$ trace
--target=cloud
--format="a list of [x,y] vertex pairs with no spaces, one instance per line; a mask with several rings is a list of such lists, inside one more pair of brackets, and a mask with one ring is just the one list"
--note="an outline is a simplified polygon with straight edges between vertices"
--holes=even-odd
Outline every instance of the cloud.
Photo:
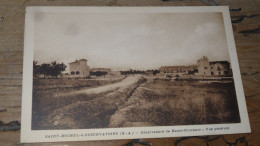
[[202,56],[207,56],[211,59],[216,59],[223,60],[226,56],[221,52],[228,54],[223,22],[220,14],[214,13],[197,14],[193,13],[173,14],[117,14],[77,14],[77,18],[74,14],[52,14],[46,13],[46,15],[42,15],[40,20],[36,22],[35,41],[35,58],[41,62],[52,61],[54,60],[68,63],[77,59],[84,58],[88,60],[91,67],[129,68],[148,69],[158,68],[162,65],[186,65],[196,63],[196,60]]
[[228,55],[225,33],[221,30],[221,26],[220,25],[216,23],[209,22],[203,24],[197,25],[193,32],[191,32],[189,36],[184,40],[181,46],[180,56],[186,56],[188,55],[183,55],[191,52],[189,56],[191,60],[196,60],[202,56],[208,56],[210,60],[227,60],[229,56]]

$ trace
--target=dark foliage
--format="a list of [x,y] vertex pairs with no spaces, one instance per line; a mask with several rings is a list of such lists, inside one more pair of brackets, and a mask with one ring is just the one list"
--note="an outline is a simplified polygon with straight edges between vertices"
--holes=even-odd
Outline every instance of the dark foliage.
[[155,75],[161,72],[158,70],[153,70],[153,75]]
[[108,74],[108,72],[104,72],[100,71],[92,72],[91,70],[90,75],[101,76],[103,76]]
[[35,78],[39,78],[40,75],[42,75],[45,77],[43,78],[50,77],[56,77],[56,79],[59,75],[63,75],[61,73],[65,70],[67,66],[63,63],[58,63],[55,61],[54,61],[50,63],[44,63],[40,65],[37,65],[38,62],[37,61],[33,61],[33,77]]
[[121,71],[122,76],[123,75],[126,75],[133,74],[131,75],[136,74],[143,74],[146,72],[138,70],[133,70],[132,69],[125,71]]

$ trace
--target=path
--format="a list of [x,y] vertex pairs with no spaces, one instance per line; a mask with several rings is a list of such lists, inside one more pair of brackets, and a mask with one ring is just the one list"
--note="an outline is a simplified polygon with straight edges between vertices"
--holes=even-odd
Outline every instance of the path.
[[142,77],[142,75],[135,75],[133,76],[129,76],[122,80],[122,81],[115,83],[111,84],[98,87],[93,88],[85,89],[78,91],[76,91],[64,94],[60,93],[55,95],[54,97],[58,97],[71,95],[86,94],[96,94],[112,90],[119,89],[117,88],[128,86],[134,83],[139,81]]
[[142,76],[140,75],[137,75],[133,76],[129,76],[121,81],[116,83],[102,86],[94,88],[86,89],[79,91],[74,92],[77,94],[85,93],[83,94],[95,94],[108,91],[111,90],[117,89],[117,88],[130,85],[131,84],[137,82],[141,79]]

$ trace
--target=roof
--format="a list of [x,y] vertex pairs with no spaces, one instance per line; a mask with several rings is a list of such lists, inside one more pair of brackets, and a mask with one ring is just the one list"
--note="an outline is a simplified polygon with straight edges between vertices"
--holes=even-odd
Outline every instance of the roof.
[[111,71],[111,69],[109,68],[92,68],[89,70],[94,71]]
[[85,59],[82,59],[78,60],[73,61],[75,62],[68,63],[70,64],[79,63],[77,62],[84,61],[88,61]]
[[81,59],[78,61],[87,61],[87,59]]
[[198,66],[196,65],[182,65],[178,66],[163,66],[159,67],[162,68],[160,69],[165,68],[177,69],[180,68],[193,68]]
[[68,64],[74,64],[79,62],[74,61],[76,62],[72,62]]

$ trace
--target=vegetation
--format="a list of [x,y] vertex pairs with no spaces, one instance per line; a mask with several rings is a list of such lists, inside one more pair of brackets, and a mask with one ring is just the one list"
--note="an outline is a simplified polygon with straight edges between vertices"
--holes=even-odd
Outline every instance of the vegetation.
[[[124,86],[104,92],[88,94],[83,93],[71,95],[69,93],[81,90],[85,88],[91,88],[107,84],[112,82],[88,80],[86,83],[86,79],[77,80],[71,79],[55,79],[35,80],[33,92],[33,106],[32,129],[36,130],[45,129],[65,129],[98,128],[119,127],[158,126],[181,125],[208,124],[235,123],[240,122],[239,112],[237,104],[236,95],[233,82],[222,82],[178,80],[166,79],[148,79],[143,78],[138,81],[128,86]],[[62,96],[53,96],[62,93]]]
[[189,81],[181,80],[177,81],[168,79],[157,79],[139,88],[132,96],[125,105],[125,106],[118,110],[111,120],[116,119],[120,116],[120,123],[118,120],[116,124],[112,124],[112,127],[146,126],[155,125],[159,126],[176,125],[210,124],[231,123],[236,123],[240,122],[239,112],[237,104],[236,95],[233,82],[226,83],[216,82],[211,82]]
[[155,75],[161,72],[158,70],[153,70],[153,75]]
[[94,75],[98,77],[100,76],[104,76],[108,74],[108,72],[104,72],[100,71],[92,72],[91,70],[90,75]]
[[35,78],[39,78],[40,75],[43,75],[45,79],[47,77],[57,78],[58,76],[62,76],[62,72],[65,71],[66,67],[67,66],[63,63],[58,63],[55,61],[54,61],[50,63],[44,63],[40,65],[36,64],[38,63],[37,61],[33,61],[33,77]]
[[[124,100],[126,100],[131,92],[140,84],[146,81],[144,79],[138,82],[123,89],[115,91],[111,90],[97,94],[86,94],[82,93],[74,95],[66,94],[72,92],[90,88],[96,87],[113,83],[117,82],[122,80],[114,81],[99,80],[75,79],[46,79],[42,80],[35,80],[34,85],[33,92],[32,129],[36,130],[45,129],[59,129],[68,128],[66,129],[80,128],[107,127],[111,116],[118,109],[118,105],[122,104]],[[55,120],[60,122],[58,126],[53,125]],[[66,93],[62,96],[54,96],[60,93]]]
[[124,75],[129,75],[140,74],[144,74],[145,72],[146,71],[135,70],[131,69],[126,71],[121,71],[121,74]]

